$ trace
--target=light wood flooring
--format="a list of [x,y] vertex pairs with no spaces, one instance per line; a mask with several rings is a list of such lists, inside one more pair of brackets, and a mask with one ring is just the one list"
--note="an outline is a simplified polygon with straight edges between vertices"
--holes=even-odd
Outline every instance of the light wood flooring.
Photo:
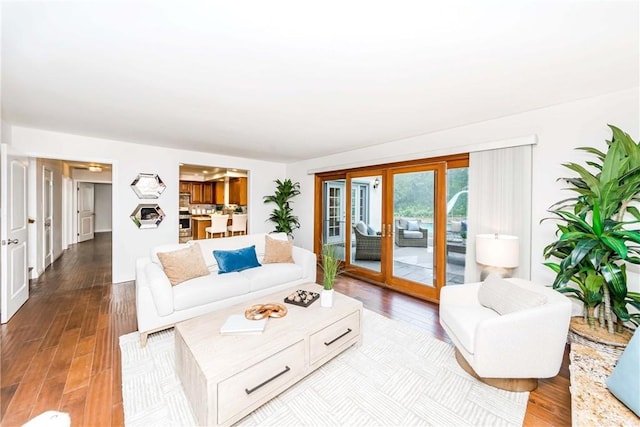
[[[37,280],[31,282],[31,297],[10,322],[0,327],[1,362],[0,405],[1,426],[18,426],[42,412],[52,409],[69,412],[73,426],[120,426],[124,424],[121,388],[120,357],[118,342],[119,336],[136,330],[134,282],[111,284],[111,233],[97,233],[95,239],[72,246]],[[335,290],[361,300],[366,308],[391,318],[410,323],[436,338],[449,341],[439,324],[437,305],[347,277],[339,277]],[[531,393],[524,426],[566,426],[571,425],[568,362],[566,356],[559,376],[549,380],[542,380],[538,389]]]

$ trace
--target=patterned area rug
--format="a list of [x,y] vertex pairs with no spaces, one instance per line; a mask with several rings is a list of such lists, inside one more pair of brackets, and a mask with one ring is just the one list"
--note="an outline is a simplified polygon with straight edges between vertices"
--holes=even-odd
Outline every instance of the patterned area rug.
[[[432,338],[410,325],[389,319],[368,310],[364,310],[363,346],[349,349],[240,421],[237,425],[246,426],[354,425],[371,426],[448,425],[452,426],[503,425],[522,425],[529,394],[502,391],[483,384],[465,373],[456,363],[453,346]],[[150,335],[147,347],[140,349],[138,332],[119,337],[122,355],[122,380],[125,422],[126,426],[192,426],[197,424],[174,371],[174,334],[173,329]]]

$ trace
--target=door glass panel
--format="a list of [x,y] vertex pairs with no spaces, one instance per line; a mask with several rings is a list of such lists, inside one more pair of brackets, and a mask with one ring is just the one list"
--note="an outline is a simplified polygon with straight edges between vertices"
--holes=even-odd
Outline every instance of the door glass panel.
[[345,242],[346,238],[345,231],[346,214],[345,185],[345,180],[334,180],[330,181],[325,181],[323,187],[323,238],[322,243],[334,245],[341,260],[345,260]]
[[435,252],[434,243],[435,181],[435,170],[399,173],[393,174],[393,208],[394,216],[393,220],[394,234],[392,275],[396,277],[430,287],[435,287],[434,270],[434,256]]
[[464,278],[465,262],[467,243],[467,217],[468,195],[468,167],[461,168],[449,169],[447,172],[447,227],[446,250],[446,261],[447,265],[446,284],[459,284],[464,283]]
[[353,177],[351,181],[350,217],[351,221],[351,255],[350,264],[377,272],[381,272],[382,220],[382,175],[372,175],[371,176]]

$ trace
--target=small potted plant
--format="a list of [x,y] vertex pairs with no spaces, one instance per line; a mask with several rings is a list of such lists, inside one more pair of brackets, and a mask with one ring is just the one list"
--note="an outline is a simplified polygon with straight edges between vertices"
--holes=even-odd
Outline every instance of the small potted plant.
[[333,303],[333,287],[337,276],[342,273],[341,265],[342,261],[340,258],[334,245],[324,244],[322,250],[320,267],[323,271],[323,290],[321,294],[321,307],[332,307]]

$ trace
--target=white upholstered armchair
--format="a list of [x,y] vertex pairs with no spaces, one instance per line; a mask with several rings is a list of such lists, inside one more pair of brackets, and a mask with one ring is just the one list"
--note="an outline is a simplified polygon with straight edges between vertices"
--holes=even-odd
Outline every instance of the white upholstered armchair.
[[558,374],[563,359],[572,306],[569,299],[553,289],[521,279],[502,279],[491,274],[484,283],[453,285],[442,288],[440,299],[440,323],[455,345],[457,359],[462,368],[480,380],[499,388],[514,391],[532,390],[537,388],[537,378],[549,378]]

